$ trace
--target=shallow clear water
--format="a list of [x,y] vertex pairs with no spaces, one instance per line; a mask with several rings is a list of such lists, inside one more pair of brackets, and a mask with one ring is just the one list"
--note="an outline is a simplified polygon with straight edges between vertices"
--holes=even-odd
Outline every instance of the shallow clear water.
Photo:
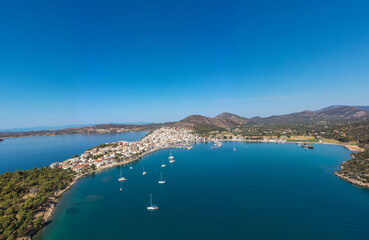
[[136,141],[145,136],[148,132],[124,132],[126,133],[104,134],[81,134],[31,137],[16,138],[4,139],[4,141],[0,142],[0,174],[9,171],[24,170],[49,165],[53,162],[63,161],[77,154],[81,154],[86,150],[100,144],[122,140],[131,141]]
[[[128,179],[123,185],[123,191],[119,190],[121,184],[117,181],[120,171],[119,166],[81,179],[66,193],[58,205],[52,221],[36,238],[37,240],[76,239],[196,239],[326,239],[367,239],[369,235],[369,191],[358,188],[336,177],[333,173],[338,169],[341,162],[350,158],[348,150],[341,146],[315,145],[315,150],[306,150],[294,144],[251,144],[225,142],[221,148],[211,149],[212,144],[196,144],[192,150],[172,149],[176,161],[173,165],[168,163],[169,150],[161,150],[145,157],[134,164],[134,169],[130,170],[127,166],[123,167],[123,176]],[[161,206],[158,212],[148,212],[146,208],[151,192],[153,196],[153,202]],[[163,185],[157,184],[161,170],[167,182]],[[162,158],[167,162],[167,168],[161,169]],[[146,176],[142,176],[142,164],[148,172]],[[235,145],[237,150],[233,151]]]

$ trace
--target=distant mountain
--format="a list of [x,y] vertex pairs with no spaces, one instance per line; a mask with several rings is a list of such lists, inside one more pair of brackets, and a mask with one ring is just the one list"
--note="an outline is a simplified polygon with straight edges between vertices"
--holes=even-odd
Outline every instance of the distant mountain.
[[[74,128],[87,127],[97,125],[95,124],[69,124],[71,125],[53,126],[41,126],[25,128],[20,128],[4,129],[0,129],[0,132],[20,132],[39,131],[52,131],[66,129]],[[149,125],[153,123],[145,122],[126,122],[124,123],[111,123],[109,124],[118,125]]]
[[248,121],[248,119],[231,113],[224,112],[216,116],[214,119],[221,121],[224,125],[225,126],[235,126],[233,127],[239,126],[246,125]]
[[[326,107],[316,111],[314,112],[323,112],[327,110],[335,109],[336,108],[349,107],[349,105],[331,105],[333,106]],[[369,111],[369,106],[353,106],[351,107],[355,107],[361,110],[368,111]]]
[[42,136],[49,135],[71,134],[82,133],[111,133],[125,131],[147,131],[158,128],[167,126],[186,127],[197,127],[210,129],[215,128],[242,127],[247,125],[260,124],[288,124],[311,123],[315,123],[323,121],[328,121],[331,123],[338,122],[342,123],[352,121],[359,122],[357,121],[369,120],[369,106],[356,106],[334,105],[315,111],[310,111],[310,110],[283,115],[276,115],[268,117],[260,117],[246,118],[230,113],[225,112],[220,114],[213,118],[200,115],[191,115],[182,120],[177,122],[155,123],[143,124],[145,123],[127,124],[103,124],[83,126],[76,126],[67,128],[52,130],[30,131],[17,131],[15,129],[4,131],[0,131],[0,137]]
[[247,124],[247,119],[243,117],[234,114],[228,113],[223,113],[213,118],[208,117],[200,115],[192,115],[176,123],[174,123],[174,126],[181,127],[192,127],[196,126],[211,127],[219,127],[223,128],[228,127],[238,127]]
[[95,124],[71,124],[71,125],[53,126],[41,126],[24,128],[20,128],[4,129],[0,129],[0,132],[19,132],[36,131],[48,130],[50,131],[55,130],[59,130],[69,128],[74,128],[78,127],[91,126]]
[[361,110],[368,111],[369,111],[369,106],[354,106]]
[[362,110],[357,107],[340,105],[335,105],[315,111],[308,110],[300,112],[283,115],[276,115],[268,117],[254,117],[249,119],[230,113],[223,113],[213,118],[200,115],[192,115],[174,124],[174,126],[181,127],[205,127],[212,128],[219,127],[223,128],[232,127],[241,127],[250,124],[285,124],[308,123],[313,123],[323,121],[338,121],[365,120],[369,119],[369,111]]
[[277,115],[269,117],[263,118],[258,117],[249,119],[250,122],[257,123],[280,124],[285,124],[304,123],[308,122],[331,121],[337,121],[360,120],[364,120],[369,119],[369,111],[362,110],[356,107],[352,106],[343,106],[337,105],[321,109],[317,111],[308,111],[310,110],[284,115]]
[[334,105],[330,106],[314,111],[318,113],[333,109],[336,108],[345,107],[348,105]]
[[174,123],[174,126],[179,127],[188,127],[201,126],[205,126],[214,127],[220,124],[220,122],[219,122],[213,118],[208,117],[200,115],[191,115],[178,122]]

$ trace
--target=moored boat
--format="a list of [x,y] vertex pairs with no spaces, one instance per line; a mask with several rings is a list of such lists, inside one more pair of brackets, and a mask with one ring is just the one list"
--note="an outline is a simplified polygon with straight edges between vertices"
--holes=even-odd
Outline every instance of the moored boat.
[[171,160],[172,159],[174,159],[173,155],[172,157],[172,152],[170,150],[170,156],[167,158]]
[[160,174],[160,180],[157,182],[160,184],[165,184],[165,182],[167,181],[163,180],[162,175],[162,171]]
[[163,159],[161,167],[163,168],[166,167],[166,163],[165,165],[164,161]]
[[126,178],[122,177],[121,177],[117,180],[121,182],[128,180]]
[[152,204],[152,195],[150,192],[150,202],[148,206],[147,205],[147,210],[151,211],[155,211],[159,209],[159,206],[157,205]]

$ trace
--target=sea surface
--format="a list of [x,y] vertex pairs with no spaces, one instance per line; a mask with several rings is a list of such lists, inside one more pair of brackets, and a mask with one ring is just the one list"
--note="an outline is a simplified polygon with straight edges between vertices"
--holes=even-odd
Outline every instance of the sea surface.
[[[306,150],[294,144],[278,144],[226,142],[222,147],[211,149],[212,144],[197,144],[192,150],[180,149],[172,149],[176,162],[172,164],[168,163],[169,149],[162,150],[146,156],[134,164],[131,171],[129,165],[113,168],[96,173],[79,180],[70,190],[66,192],[57,207],[51,223],[36,236],[36,240],[73,240],[116,239],[139,240],[155,239],[166,240],[200,240],[237,239],[260,240],[332,239],[352,240],[369,238],[369,191],[354,186],[340,179],[333,174],[338,169],[341,162],[350,159],[350,151],[341,146],[325,145],[316,145],[314,150]],[[146,210],[151,192],[154,203],[159,205],[160,209],[154,213]],[[121,172],[128,180],[122,184],[117,181]],[[166,182],[163,186],[158,184],[161,171]],[[168,164],[165,168],[160,168],[163,160]],[[143,166],[148,173],[142,176]]]
[[0,174],[9,171],[24,170],[49,165],[53,162],[60,162],[72,157],[76,154],[81,154],[86,150],[100,144],[122,140],[131,141],[135,141],[139,140],[149,132],[125,132],[123,133],[101,134],[80,134],[66,135],[46,136],[28,137],[4,139],[4,141],[0,142]]

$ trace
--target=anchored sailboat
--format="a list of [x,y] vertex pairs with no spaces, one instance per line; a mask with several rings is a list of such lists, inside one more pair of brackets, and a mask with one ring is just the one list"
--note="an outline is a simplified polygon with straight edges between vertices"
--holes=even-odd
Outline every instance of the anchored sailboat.
[[161,166],[162,168],[166,167],[166,163],[165,165],[164,160],[162,160],[162,165]]
[[150,192],[150,203],[147,207],[147,210],[152,211],[154,211],[159,209],[159,206],[155,205],[152,204],[152,195]]
[[175,161],[173,155],[172,157],[172,153],[170,150],[170,156],[168,157],[169,161],[169,163],[174,163]]
[[170,160],[174,159],[174,156],[173,158],[172,153],[170,149],[170,156],[167,158]]
[[120,176],[118,180],[120,183],[120,191],[124,190],[123,189],[122,186],[123,182],[127,180],[127,179],[122,176],[122,166],[120,169]]
[[118,181],[123,182],[127,180],[127,179],[122,176],[122,167],[120,170],[120,179],[119,177]]
[[162,175],[162,171],[160,174],[160,180],[157,182],[160,184],[165,184],[165,182],[167,181],[163,180]]

